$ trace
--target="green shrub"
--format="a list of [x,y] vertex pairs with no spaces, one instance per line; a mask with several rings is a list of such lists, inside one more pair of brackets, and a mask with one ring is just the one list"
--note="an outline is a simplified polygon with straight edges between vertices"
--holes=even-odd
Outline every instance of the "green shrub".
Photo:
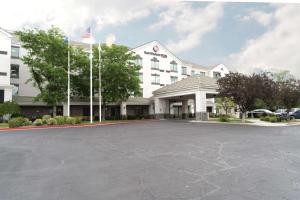
[[279,121],[277,117],[276,116],[272,116],[271,118],[270,116],[270,122],[273,123],[274,123]]
[[47,121],[47,125],[56,125],[57,124],[57,120],[54,118],[49,118]]
[[49,115],[43,115],[42,118],[43,124],[47,124],[47,120],[48,120],[52,117]]
[[27,118],[19,117],[11,119],[8,121],[8,123],[9,127],[12,128],[24,126],[25,123],[26,125],[26,121],[29,121]]
[[28,126],[32,125],[32,121],[31,121],[27,118],[25,118],[25,122],[24,120],[23,126]]
[[37,119],[32,123],[36,126],[42,126],[43,124],[43,123],[42,119]]
[[81,124],[82,121],[82,117],[74,117],[75,119],[75,124]]
[[222,122],[229,122],[230,120],[229,121],[229,116],[225,115],[221,115],[219,118],[219,121]]
[[73,117],[67,117],[66,120],[66,124],[72,124],[72,125],[76,124],[76,119]]
[[55,118],[57,122],[58,125],[62,125],[65,124],[65,117],[63,116],[56,116]]

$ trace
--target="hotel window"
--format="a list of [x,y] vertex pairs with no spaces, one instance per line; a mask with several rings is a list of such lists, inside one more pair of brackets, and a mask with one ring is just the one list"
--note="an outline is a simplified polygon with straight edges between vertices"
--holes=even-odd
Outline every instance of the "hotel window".
[[193,70],[191,70],[191,75],[194,76],[195,75],[195,71]]
[[19,53],[20,55],[20,47],[12,46],[11,49],[11,57],[14,58],[19,58],[20,57]]
[[151,84],[155,85],[159,85],[160,83],[160,75],[158,74],[151,74]]
[[179,77],[173,76],[169,77],[171,78],[171,84],[177,82],[178,78]]
[[143,83],[143,73],[139,73],[139,77],[140,83]]
[[7,51],[0,51],[0,54],[7,55]]
[[221,73],[219,72],[213,72],[213,76],[215,79],[219,79],[221,77]]
[[187,67],[183,67],[182,65],[182,75],[187,75]]
[[17,96],[19,93],[19,84],[13,84],[12,94],[13,96]]
[[0,90],[0,103],[4,103],[4,90]]
[[174,61],[173,60],[170,64],[170,71],[175,72],[177,72],[177,63]]
[[19,78],[19,65],[12,64],[11,67],[11,78]]
[[207,74],[204,72],[200,72],[200,76],[205,76]]
[[140,66],[141,68],[143,65],[143,60],[141,56],[137,55],[136,57],[135,64]]
[[151,69],[159,69],[159,60],[155,57],[151,59]]

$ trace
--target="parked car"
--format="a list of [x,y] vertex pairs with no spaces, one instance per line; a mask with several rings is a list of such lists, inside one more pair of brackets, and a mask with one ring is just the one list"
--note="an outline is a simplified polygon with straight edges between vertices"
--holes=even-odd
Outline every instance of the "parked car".
[[299,110],[295,112],[291,114],[290,113],[290,117],[296,119],[300,119],[300,110]]
[[253,110],[248,113],[248,117],[258,117],[270,115],[275,115],[274,112],[271,111],[266,109],[255,109],[257,110]]
[[299,110],[300,110],[300,108],[291,108],[290,112],[289,113],[290,115]]
[[281,116],[289,114],[287,112],[287,109],[277,109],[274,114],[277,116]]

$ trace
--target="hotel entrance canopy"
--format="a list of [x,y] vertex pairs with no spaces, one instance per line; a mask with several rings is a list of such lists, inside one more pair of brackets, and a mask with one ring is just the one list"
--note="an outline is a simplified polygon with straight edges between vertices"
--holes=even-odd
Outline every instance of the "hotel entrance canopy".
[[218,87],[216,79],[210,77],[204,76],[193,76],[174,83],[161,88],[153,92],[154,98],[155,115],[157,119],[164,118],[170,114],[169,104],[170,100],[177,100],[182,101],[182,113],[187,116],[187,99],[194,99],[195,104],[194,109],[195,107],[195,116],[196,120],[207,120],[208,118],[206,98],[214,98],[218,93]]

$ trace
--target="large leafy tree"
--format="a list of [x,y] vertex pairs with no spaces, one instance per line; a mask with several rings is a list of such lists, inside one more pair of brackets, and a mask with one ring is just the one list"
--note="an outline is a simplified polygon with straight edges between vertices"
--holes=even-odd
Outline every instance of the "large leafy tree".
[[[32,30],[24,30],[16,33],[19,37],[22,44],[22,47],[26,49],[26,55],[22,57],[22,61],[28,65],[31,74],[31,78],[27,82],[32,84],[41,92],[33,99],[36,101],[42,101],[54,107],[58,104],[65,101],[67,97],[67,61],[68,47],[71,55],[71,71],[78,72],[81,67],[88,64],[88,58],[86,54],[82,49],[69,47],[64,40],[64,34],[57,28],[53,27],[48,30],[40,30],[36,29]],[[73,93],[77,93],[75,91],[80,85],[74,77],[72,77],[71,82],[73,90]]]
[[67,77],[66,73],[67,69],[67,52],[68,48],[64,41],[63,35],[59,29],[55,28],[52,28],[46,31],[37,29],[33,30],[27,30],[16,32],[21,41],[22,45],[26,50],[26,55],[22,57],[22,61],[27,64],[30,70],[31,78],[27,81],[33,83],[33,86],[39,89],[40,93],[36,96],[35,101],[43,101],[50,105],[54,106],[61,102],[65,100],[66,96],[67,86]]
[[[104,106],[110,103],[119,103],[128,99],[132,95],[139,95],[140,91],[139,82],[139,72],[140,66],[136,65],[136,57],[133,52],[129,51],[128,47],[122,45],[118,45],[114,44],[110,47],[102,43],[101,48],[101,78],[102,100]],[[93,48],[94,70],[94,76],[98,77],[99,63],[99,52],[96,46]],[[94,84],[95,88],[95,91],[97,91],[99,82],[96,81]],[[98,78],[94,80],[99,80]]]

